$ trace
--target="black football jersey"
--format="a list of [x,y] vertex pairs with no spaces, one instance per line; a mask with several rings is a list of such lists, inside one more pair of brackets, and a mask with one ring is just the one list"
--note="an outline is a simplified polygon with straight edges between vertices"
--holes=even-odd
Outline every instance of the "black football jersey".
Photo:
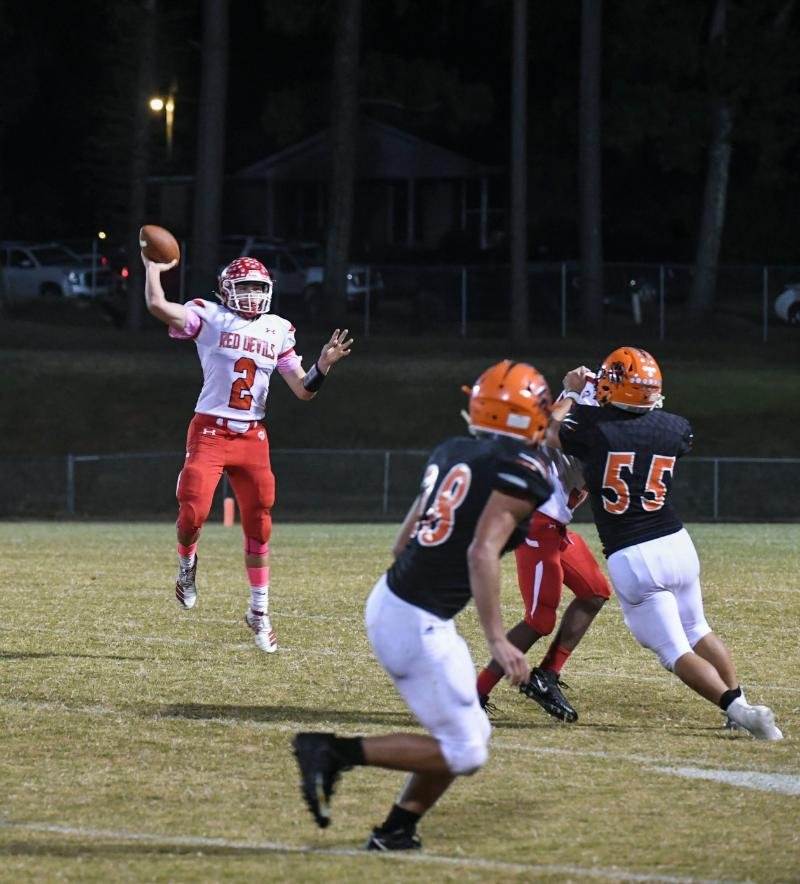
[[594,407],[579,405],[573,407],[563,422],[559,433],[563,451],[581,460],[595,521],[605,556],[632,545],[674,533],[682,528],[682,523],[669,502],[673,472],[676,460],[691,450],[692,428],[685,418],[659,410],[635,413],[612,407]]
[[[426,466],[421,485],[424,502],[423,512],[406,546],[387,573],[388,585],[395,594],[408,602],[444,618],[451,618],[467,604],[471,596],[466,550],[472,541],[478,520],[493,490],[531,500],[534,510],[551,495],[552,489],[545,476],[546,471],[530,446],[509,437],[472,438],[456,437],[447,440],[433,451]],[[527,535],[529,519],[525,519],[513,532],[503,553],[518,546]]]

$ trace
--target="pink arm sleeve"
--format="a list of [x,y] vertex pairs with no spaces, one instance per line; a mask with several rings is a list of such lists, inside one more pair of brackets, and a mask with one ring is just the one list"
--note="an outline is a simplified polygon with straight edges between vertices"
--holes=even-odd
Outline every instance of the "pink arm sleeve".
[[187,319],[183,331],[177,330],[169,326],[169,337],[176,339],[183,340],[194,339],[199,332],[202,325],[202,321],[198,314],[191,310],[187,310]]
[[295,350],[291,350],[286,353],[278,357],[277,364],[278,371],[282,374],[291,372],[300,367],[302,363],[302,358],[293,351]]

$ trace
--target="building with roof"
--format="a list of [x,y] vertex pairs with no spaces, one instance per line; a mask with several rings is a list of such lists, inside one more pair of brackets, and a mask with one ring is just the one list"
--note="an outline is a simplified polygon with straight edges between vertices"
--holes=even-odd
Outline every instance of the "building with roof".
[[[375,254],[397,250],[437,250],[448,235],[462,236],[476,248],[487,248],[493,231],[505,228],[505,169],[479,162],[384,123],[361,116],[356,140],[355,191],[352,238],[354,251]],[[225,179],[223,229],[266,236],[321,241],[325,239],[327,188],[330,165],[330,130],[325,130],[242,169]],[[194,181],[192,176],[150,178],[151,194],[161,224],[189,234]]]

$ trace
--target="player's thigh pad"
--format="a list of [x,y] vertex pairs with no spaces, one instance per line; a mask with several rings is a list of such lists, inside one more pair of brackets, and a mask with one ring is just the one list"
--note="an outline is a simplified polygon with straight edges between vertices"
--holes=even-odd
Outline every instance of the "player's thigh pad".
[[272,526],[271,509],[275,501],[275,479],[269,459],[269,449],[266,437],[259,439],[257,430],[250,430],[246,437],[236,438],[232,447],[236,453],[234,460],[228,467],[229,479],[238,503],[245,535],[264,543],[270,540]]
[[705,617],[700,580],[700,566],[695,547],[688,533],[685,529],[671,536],[672,563],[676,573],[674,577],[676,585],[675,594],[678,605],[679,615],[686,635],[692,648],[712,630]]
[[524,606],[524,621],[540,635],[549,635],[555,627],[558,606],[560,602],[564,576],[559,551],[560,534],[551,529],[549,535],[539,531],[542,537],[529,535],[515,551],[518,583]]
[[413,714],[438,742],[449,769],[455,775],[470,775],[484,765],[487,759],[491,726],[478,701],[475,685],[475,668],[466,644],[458,634],[452,620],[444,620],[395,596],[389,588],[384,574],[375,585],[367,603],[365,618],[368,636],[376,656]]
[[599,597],[605,599],[610,598],[611,590],[608,582],[599,565],[582,536],[572,532],[567,532],[567,541],[563,546],[560,554],[564,583],[578,598],[586,598]]
[[664,667],[672,670],[677,659],[691,651],[691,645],[683,626],[675,587],[671,581],[674,574],[673,566],[668,562],[664,568],[666,546],[661,538],[614,552],[608,559],[609,572],[628,627],[641,645],[655,652]]
[[204,427],[194,418],[189,425],[186,442],[186,458],[177,482],[176,495],[179,505],[178,524],[181,530],[188,533],[200,529],[207,518],[212,504],[214,492],[221,476],[225,461],[225,443],[221,436],[211,432],[203,433]]

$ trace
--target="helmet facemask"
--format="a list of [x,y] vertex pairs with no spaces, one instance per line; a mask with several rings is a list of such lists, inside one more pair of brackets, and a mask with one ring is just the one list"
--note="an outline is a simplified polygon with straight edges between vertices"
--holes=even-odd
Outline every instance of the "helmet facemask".
[[239,258],[230,263],[220,274],[218,296],[224,305],[240,315],[251,318],[268,313],[270,309],[273,287],[273,282],[265,266],[254,258]]

